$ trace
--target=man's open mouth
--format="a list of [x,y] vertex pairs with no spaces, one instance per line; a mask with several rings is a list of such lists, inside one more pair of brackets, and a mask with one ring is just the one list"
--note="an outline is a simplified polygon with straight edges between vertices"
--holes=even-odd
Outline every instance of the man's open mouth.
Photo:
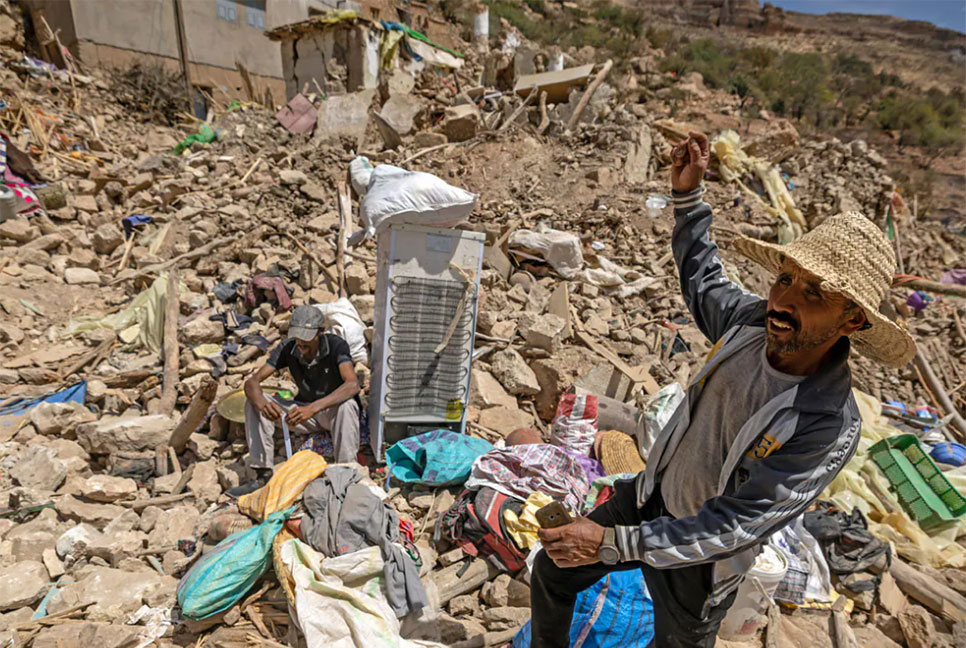
[[773,316],[769,316],[767,320],[767,326],[770,331],[776,333],[788,333],[796,331],[796,325],[782,319],[777,318]]

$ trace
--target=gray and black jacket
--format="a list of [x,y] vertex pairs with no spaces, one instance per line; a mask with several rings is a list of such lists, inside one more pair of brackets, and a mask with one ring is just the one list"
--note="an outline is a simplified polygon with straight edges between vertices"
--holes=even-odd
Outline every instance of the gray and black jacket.
[[[642,561],[659,569],[714,562],[711,605],[716,605],[738,586],[768,536],[798,517],[820,494],[855,453],[860,436],[860,415],[851,391],[848,338],[843,338],[832,350],[833,356],[821,370],[776,396],[757,411],[749,413],[725,461],[719,477],[717,495],[706,502],[696,516],[677,519],[662,517],[634,526],[617,526],[616,538],[623,560]],[[679,269],[682,292],[698,327],[714,344],[708,362],[689,386],[686,396],[648,453],[646,470],[636,477],[638,506],[642,505],[655,489],[688,427],[694,404],[700,399],[705,380],[725,359],[746,351],[750,342],[765,334],[766,301],[740,288],[726,277],[716,245],[708,238],[713,213],[699,190],[675,196],[675,226],[672,237],[672,250]]]

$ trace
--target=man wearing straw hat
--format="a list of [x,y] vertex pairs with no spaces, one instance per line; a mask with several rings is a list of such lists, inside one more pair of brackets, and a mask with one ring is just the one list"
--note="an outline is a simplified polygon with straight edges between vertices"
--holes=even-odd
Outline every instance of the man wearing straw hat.
[[883,364],[900,368],[915,354],[915,343],[905,330],[878,312],[897,265],[890,242],[872,222],[854,211],[834,216],[786,246],[745,238],[735,241],[735,249],[776,275],[766,300],[746,292],[726,278],[716,245],[708,238],[713,215],[700,185],[709,160],[709,141],[702,133],[693,133],[672,151],[672,184],[676,212],[671,248],[679,269],[682,293],[698,327],[715,344],[709,359],[648,454],[646,469],[631,480],[616,482],[614,498],[572,524],[539,532],[544,549],[537,557],[531,581],[533,648],[569,647],[569,625],[577,594],[613,570],[641,569],[654,604],[655,634],[651,647],[713,647],[719,626],[764,540],[804,512],[855,453],[860,436],[860,416],[852,394],[848,359],[853,350]]

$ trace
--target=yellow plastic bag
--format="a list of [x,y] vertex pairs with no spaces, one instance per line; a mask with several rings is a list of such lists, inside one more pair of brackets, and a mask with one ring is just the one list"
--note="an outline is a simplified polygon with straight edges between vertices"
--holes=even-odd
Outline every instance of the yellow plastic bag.
[[277,467],[274,474],[268,483],[260,489],[239,498],[238,507],[241,512],[259,521],[264,520],[268,515],[291,506],[302,493],[309,483],[322,475],[327,464],[323,457],[311,450],[302,450]]

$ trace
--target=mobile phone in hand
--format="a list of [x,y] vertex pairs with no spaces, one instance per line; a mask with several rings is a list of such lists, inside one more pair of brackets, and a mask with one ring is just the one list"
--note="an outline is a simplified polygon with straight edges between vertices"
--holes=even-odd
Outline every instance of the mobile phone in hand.
[[535,516],[542,529],[551,529],[571,524],[574,520],[561,502],[554,501],[535,512]]

